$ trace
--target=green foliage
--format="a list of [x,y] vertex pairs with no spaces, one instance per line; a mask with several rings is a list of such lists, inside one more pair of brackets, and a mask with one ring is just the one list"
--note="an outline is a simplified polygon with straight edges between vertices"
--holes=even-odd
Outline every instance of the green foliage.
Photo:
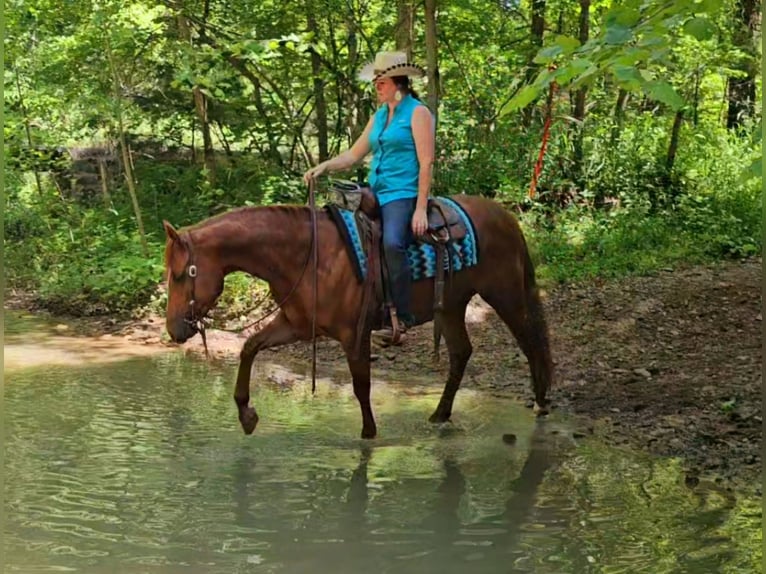
[[[318,158],[318,131],[326,127],[331,154],[346,150],[374,107],[372,91],[355,77],[359,67],[379,50],[393,48],[397,11],[377,0],[361,5],[338,0],[247,3],[203,3],[99,2],[33,0],[7,4],[4,83],[6,175],[5,237],[8,285],[34,289],[45,303],[74,311],[125,310],[151,301],[161,305],[162,219],[181,227],[236,206],[306,202],[306,190],[299,175]],[[439,5],[439,67],[442,97],[438,117],[434,194],[469,193],[489,196],[520,212],[548,277],[563,281],[599,275],[648,272],[662,265],[724,257],[746,257],[760,252],[761,170],[760,107],[749,110],[736,131],[723,129],[728,81],[744,77],[760,59],[760,50],[734,11],[734,1],[592,0],[589,40],[579,41],[579,3],[547,2],[542,46],[529,37],[529,1],[514,4],[487,0],[448,0]],[[116,159],[108,207],[97,191],[69,193],[67,179],[76,162],[56,149],[114,142],[122,128],[131,148],[138,199],[151,252],[143,258],[132,207]],[[546,96],[555,80],[551,127],[535,201],[526,198],[543,135]],[[200,118],[194,94],[203,94],[214,153],[215,171],[204,169]],[[238,313],[262,286],[232,279],[229,306]],[[414,33],[415,59],[425,62],[424,22],[418,5]],[[587,87],[586,114],[582,121],[572,118],[576,90]],[[318,126],[316,90],[322,87],[327,117],[327,126]],[[671,157],[671,131],[681,117],[675,154]],[[51,172],[59,173],[60,190],[52,185]],[[37,169],[42,189],[38,191],[32,171]],[[429,86],[416,84],[423,97]]]

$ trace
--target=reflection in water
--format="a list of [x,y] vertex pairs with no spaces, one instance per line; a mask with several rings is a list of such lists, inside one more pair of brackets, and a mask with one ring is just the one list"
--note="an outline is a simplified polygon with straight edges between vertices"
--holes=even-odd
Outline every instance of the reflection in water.
[[[323,384],[314,398],[304,386],[256,385],[252,391],[263,418],[256,435],[244,437],[231,416],[230,371],[170,355],[98,367],[16,371],[7,389],[3,428],[7,442],[3,548],[9,573],[74,569],[81,572],[290,572],[430,572],[707,572],[746,571],[757,548],[734,532],[759,522],[743,513],[741,504],[709,488],[701,497],[685,488],[677,465],[608,449],[594,442],[574,446],[564,423],[555,419],[536,421],[525,409],[510,402],[461,390],[454,424],[435,428],[425,421],[433,407],[434,395],[404,397],[392,387],[378,384],[373,397],[383,436],[372,442],[357,440],[358,408],[350,388]],[[503,444],[499,437],[511,430],[519,439],[513,448]]]

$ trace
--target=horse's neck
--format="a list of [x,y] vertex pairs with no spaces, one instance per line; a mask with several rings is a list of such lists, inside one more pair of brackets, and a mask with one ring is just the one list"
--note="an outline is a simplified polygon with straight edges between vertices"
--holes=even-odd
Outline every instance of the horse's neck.
[[232,216],[230,220],[223,219],[208,228],[205,233],[208,243],[214,244],[222,263],[224,275],[236,271],[243,271],[266,281],[274,287],[281,283],[294,281],[295,268],[305,259],[310,242],[310,221],[307,210],[299,208],[264,207],[242,212]]

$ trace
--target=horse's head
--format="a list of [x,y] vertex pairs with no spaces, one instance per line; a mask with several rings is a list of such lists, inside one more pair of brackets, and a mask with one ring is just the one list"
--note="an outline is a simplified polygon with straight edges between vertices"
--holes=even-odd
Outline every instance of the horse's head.
[[224,276],[220,263],[205,249],[197,248],[193,245],[189,234],[181,236],[168,221],[163,221],[167,237],[165,252],[165,260],[168,298],[166,314],[166,328],[172,340],[181,344],[199,332],[199,323],[214,305],[223,290]]

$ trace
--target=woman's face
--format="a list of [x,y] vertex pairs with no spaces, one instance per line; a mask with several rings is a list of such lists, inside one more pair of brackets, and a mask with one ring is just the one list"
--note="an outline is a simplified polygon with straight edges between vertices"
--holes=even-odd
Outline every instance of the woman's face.
[[397,90],[396,85],[390,77],[377,79],[374,83],[379,104],[392,102],[396,100],[394,96]]

